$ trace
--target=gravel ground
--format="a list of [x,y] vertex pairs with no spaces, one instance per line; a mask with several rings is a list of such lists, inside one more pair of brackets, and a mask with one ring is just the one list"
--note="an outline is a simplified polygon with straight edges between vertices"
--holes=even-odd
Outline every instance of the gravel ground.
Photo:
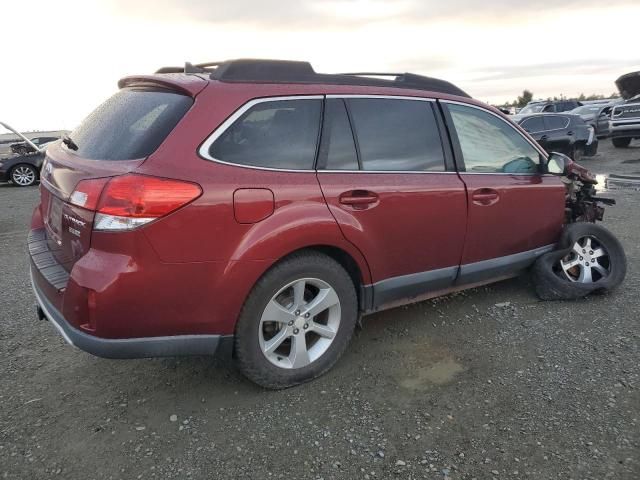
[[[231,363],[209,358],[158,359],[121,361],[98,359],[66,345],[49,323],[38,321],[28,278],[25,242],[30,213],[39,194],[36,188],[22,189],[0,184],[0,358],[0,477],[14,479],[63,478],[67,479],[208,478],[380,479],[384,478],[477,479],[640,479],[640,328],[638,322],[640,192],[627,189],[608,192],[619,204],[607,209],[605,225],[616,233],[626,248],[629,265],[627,280],[616,292],[573,302],[542,302],[537,299],[527,276],[367,317],[346,355],[330,373],[309,384],[279,392],[264,391],[243,379]],[[608,142],[602,142],[599,156],[582,161],[596,173],[640,173],[640,147],[614,151]]]

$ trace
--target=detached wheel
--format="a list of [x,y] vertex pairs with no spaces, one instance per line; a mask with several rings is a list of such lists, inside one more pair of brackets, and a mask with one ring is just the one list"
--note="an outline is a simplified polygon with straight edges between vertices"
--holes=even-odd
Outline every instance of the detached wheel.
[[617,148],[625,148],[629,146],[631,141],[631,138],[627,137],[620,137],[618,138],[612,138],[612,144]]
[[36,183],[38,176],[36,169],[32,166],[27,164],[22,164],[14,167],[11,172],[11,179],[14,184],[21,187],[25,187],[34,185]]
[[575,223],[567,226],[563,232],[556,251],[541,256],[536,262],[533,269],[533,277],[538,296],[545,300],[574,299],[583,297],[595,291],[609,291],[617,287],[625,278],[627,266],[626,257],[622,246],[617,238],[604,227],[589,223]]
[[357,297],[354,285],[349,275],[342,266],[328,256],[310,251],[292,255],[279,263],[270,270],[257,282],[244,305],[236,328],[235,341],[235,353],[240,369],[247,378],[264,387],[274,389],[285,388],[314,379],[329,370],[343,353],[351,337],[357,320],[358,310]]

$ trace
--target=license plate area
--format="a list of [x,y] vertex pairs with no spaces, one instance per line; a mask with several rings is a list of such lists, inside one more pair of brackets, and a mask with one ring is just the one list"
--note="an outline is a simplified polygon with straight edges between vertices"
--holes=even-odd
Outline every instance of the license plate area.
[[61,235],[62,217],[62,211],[63,205],[62,201],[55,196],[56,195],[49,194],[49,201],[45,218],[45,225],[50,238],[55,241],[57,247],[62,245]]

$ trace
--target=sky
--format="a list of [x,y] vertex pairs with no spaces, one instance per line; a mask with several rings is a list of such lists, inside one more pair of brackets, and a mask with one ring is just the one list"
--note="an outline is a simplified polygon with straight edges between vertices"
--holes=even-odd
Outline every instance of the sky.
[[443,78],[456,84],[477,99],[496,104],[513,100],[526,88],[534,92],[534,98],[598,93],[607,95],[615,91],[614,79],[623,74],[640,68],[637,31],[640,20],[639,0],[385,0],[226,0],[6,0],[0,5],[4,61],[0,63],[0,119],[20,130],[73,129],[92,109],[117,90],[117,80],[129,74],[151,73],[162,66],[240,58],[272,58],[310,61],[317,72],[330,73],[349,71],[405,71]]

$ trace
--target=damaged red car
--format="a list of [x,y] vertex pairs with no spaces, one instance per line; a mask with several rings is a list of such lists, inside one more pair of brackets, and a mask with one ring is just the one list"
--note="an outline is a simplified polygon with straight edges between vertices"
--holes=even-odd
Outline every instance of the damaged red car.
[[63,141],[48,148],[41,176],[41,201],[34,211],[28,240],[32,280],[40,317],[48,319],[68,342],[99,357],[120,358],[183,355],[233,355],[245,376],[267,388],[282,388],[310,380],[327,371],[345,351],[360,315],[512,277],[532,269],[537,291],[544,298],[574,298],[616,287],[625,277],[626,261],[619,240],[596,224],[609,200],[596,197],[591,175],[561,154],[548,155],[530,136],[495,109],[477,101],[449,82],[417,75],[317,74],[307,62],[237,60],[158,70],[157,74],[126,77],[119,82],[120,90],[97,109]]

